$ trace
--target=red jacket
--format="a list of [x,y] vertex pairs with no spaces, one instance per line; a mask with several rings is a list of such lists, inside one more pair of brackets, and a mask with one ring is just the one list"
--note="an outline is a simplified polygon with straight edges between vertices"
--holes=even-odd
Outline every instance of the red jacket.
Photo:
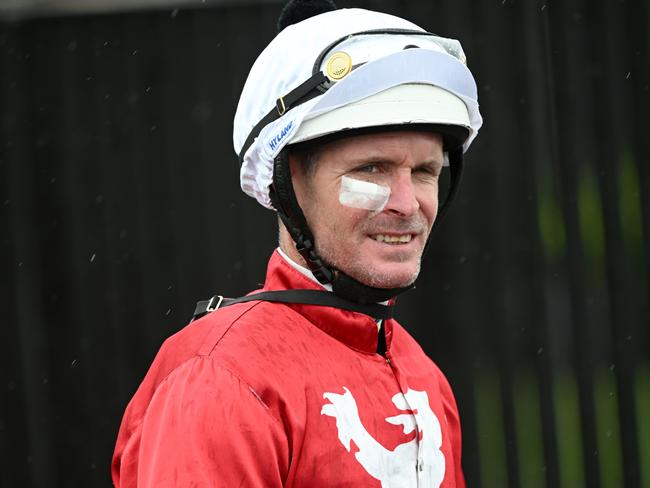
[[[412,338],[394,319],[385,321],[387,357],[377,354],[377,326],[373,319],[363,314],[314,305],[288,305],[257,301],[233,305],[208,314],[165,341],[146,376],[126,410],[118,436],[112,466],[113,483],[118,487],[446,487],[465,487],[461,466],[461,434],[456,403],[446,378]],[[270,261],[264,291],[298,288],[318,289],[318,285],[296,270],[275,251]]]

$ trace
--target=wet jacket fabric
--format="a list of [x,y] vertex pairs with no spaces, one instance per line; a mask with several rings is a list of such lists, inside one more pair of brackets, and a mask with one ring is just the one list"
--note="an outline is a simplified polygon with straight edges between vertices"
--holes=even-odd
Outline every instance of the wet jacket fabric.
[[[453,394],[444,376],[409,334],[394,320],[386,320],[382,328],[386,339],[386,356],[377,354],[378,328],[374,320],[366,315],[323,306],[283,304],[255,301],[219,309],[192,323],[165,341],[147,374],[127,408],[119,432],[112,464],[113,483],[118,487],[445,487],[465,487],[460,464],[461,436],[458,414]],[[305,277],[275,251],[269,263],[264,290],[319,289],[319,285]]]

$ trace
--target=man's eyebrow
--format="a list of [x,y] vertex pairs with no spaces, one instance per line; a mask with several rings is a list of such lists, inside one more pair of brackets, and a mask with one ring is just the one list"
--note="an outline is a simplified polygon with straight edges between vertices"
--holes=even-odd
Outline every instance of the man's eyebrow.
[[416,168],[419,167],[429,166],[442,168],[444,164],[442,160],[436,159],[428,159],[416,164],[415,165]]
[[395,164],[395,162],[390,158],[379,155],[373,155],[371,156],[360,156],[355,158],[351,158],[348,162],[352,165],[375,164]]
[[[398,164],[391,158],[380,155],[373,155],[371,156],[361,156],[357,158],[352,158],[347,162],[351,165],[376,164],[386,164],[390,165],[394,164]],[[443,166],[442,160],[436,159],[427,159],[420,162],[415,163],[414,167],[433,166]]]

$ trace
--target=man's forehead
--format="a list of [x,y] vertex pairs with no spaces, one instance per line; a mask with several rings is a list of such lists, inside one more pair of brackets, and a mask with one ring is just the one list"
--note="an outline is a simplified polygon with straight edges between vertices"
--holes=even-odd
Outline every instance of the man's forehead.
[[395,149],[417,150],[431,153],[432,161],[442,154],[443,136],[433,130],[407,129],[398,129],[386,129],[370,131],[337,134],[337,137],[313,145],[313,152],[317,152],[320,156],[336,153],[346,152],[352,156],[359,157],[366,156],[370,158],[380,157]]

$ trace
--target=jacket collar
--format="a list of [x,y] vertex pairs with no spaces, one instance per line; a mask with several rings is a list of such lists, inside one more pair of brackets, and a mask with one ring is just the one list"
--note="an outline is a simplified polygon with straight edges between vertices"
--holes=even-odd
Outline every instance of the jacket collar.
[[[339,341],[354,349],[371,354],[376,352],[377,348],[378,331],[377,324],[373,318],[363,314],[331,307],[303,304],[289,304],[288,306],[296,311],[321,330]],[[263,291],[297,289],[309,289],[322,290],[323,286],[297,268],[298,264],[290,262],[276,250],[269,260]],[[387,342],[391,336],[392,326],[392,320],[386,320],[384,326],[386,330]]]

